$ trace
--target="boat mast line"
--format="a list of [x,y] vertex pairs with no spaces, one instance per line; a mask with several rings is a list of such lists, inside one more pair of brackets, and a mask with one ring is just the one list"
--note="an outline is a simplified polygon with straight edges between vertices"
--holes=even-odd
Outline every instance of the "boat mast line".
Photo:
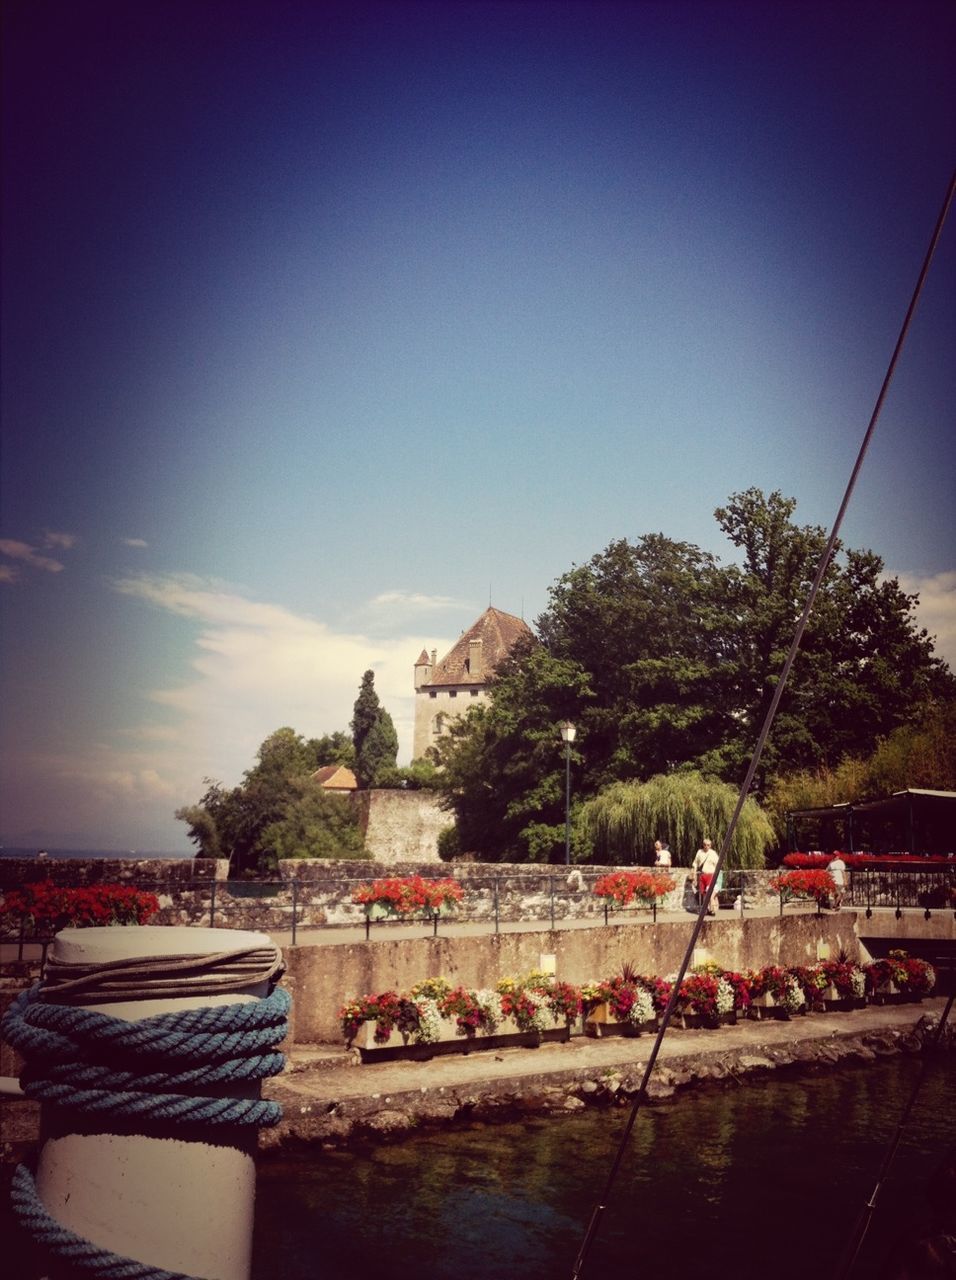
[[834,1274],[834,1280],[846,1280],[851,1274],[864,1242],[878,1199],[927,1073],[932,1054],[941,1041],[943,1031],[954,1002],[954,993],[950,993],[929,1049],[925,1050],[921,1068],[888,1146],[875,1184],[869,1198],[862,1208]]
[[646,1096],[645,1092],[678,999],[679,991],[701,931],[743,807],[748,796],[814,603],[835,550],[840,528],[867,452],[950,208],[956,191],[955,171],[950,177],[946,194],[880,390],[826,545],[769,706],[728,827],[722,841],[715,872],[699,906],[697,918],[637,1092],[599,1201],[595,1205],[571,1274],[571,1280],[580,1280],[592,1243],[595,1238],[621,1166],[634,1125]]

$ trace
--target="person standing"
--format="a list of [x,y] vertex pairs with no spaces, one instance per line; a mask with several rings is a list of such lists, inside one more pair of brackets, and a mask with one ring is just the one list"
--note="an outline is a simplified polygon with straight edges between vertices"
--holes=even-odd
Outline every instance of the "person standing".
[[838,911],[841,909],[846,883],[847,866],[839,851],[836,851],[827,868],[835,884],[835,891],[832,898],[833,909]]
[[[694,886],[698,896],[698,903],[702,902],[707,893],[714,876],[718,863],[718,856],[712,845],[711,839],[705,837],[695,855],[692,866],[694,877]],[[709,907],[707,915],[713,916],[716,914],[713,907]]]
[[672,867],[672,861],[671,854],[667,841],[655,840],[655,858],[654,865],[660,867]]

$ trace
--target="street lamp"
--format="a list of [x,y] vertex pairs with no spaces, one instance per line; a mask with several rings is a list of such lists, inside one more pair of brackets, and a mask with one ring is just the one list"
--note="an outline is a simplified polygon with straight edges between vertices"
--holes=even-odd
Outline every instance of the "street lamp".
[[565,864],[570,865],[570,760],[571,744],[575,741],[576,727],[571,721],[561,722],[560,729],[561,737],[565,744],[566,758],[566,810],[565,833]]

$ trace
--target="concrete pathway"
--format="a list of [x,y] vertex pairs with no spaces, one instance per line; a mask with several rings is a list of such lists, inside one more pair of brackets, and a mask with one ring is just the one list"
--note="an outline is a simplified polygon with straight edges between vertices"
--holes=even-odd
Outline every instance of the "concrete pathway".
[[[655,1038],[647,1033],[636,1038],[575,1036],[566,1044],[546,1043],[537,1048],[514,1048],[439,1055],[427,1061],[400,1061],[360,1064],[357,1052],[328,1046],[294,1047],[286,1073],[266,1083],[265,1092],[301,1113],[303,1108],[326,1112],[363,1098],[369,1108],[407,1104],[428,1095],[492,1090],[497,1093],[520,1092],[530,1088],[564,1085],[613,1072],[641,1077]],[[927,1013],[940,1017],[947,1002],[943,997],[914,1004],[866,1008],[845,1013],[810,1014],[787,1021],[744,1021],[714,1030],[668,1029],[655,1068],[655,1076],[663,1069],[680,1072],[682,1061],[717,1056],[732,1064],[753,1060],[767,1068],[802,1057],[805,1046],[825,1041],[907,1035]],[[806,1053],[807,1060],[819,1059],[819,1052]]]

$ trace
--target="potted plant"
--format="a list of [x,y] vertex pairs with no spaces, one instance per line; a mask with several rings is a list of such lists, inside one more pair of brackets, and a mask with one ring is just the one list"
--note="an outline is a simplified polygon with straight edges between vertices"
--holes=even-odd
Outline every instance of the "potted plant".
[[647,869],[643,870],[612,872],[598,879],[594,884],[593,893],[604,901],[605,914],[612,909],[626,908],[635,904],[656,910],[662,899],[677,886],[674,877],[665,871]]
[[461,902],[463,895],[461,885],[452,878],[434,880],[416,876],[383,878],[361,886],[353,891],[352,902],[364,906],[367,918],[373,920],[391,917],[406,918],[421,915],[447,914]]
[[863,1007],[865,1003],[866,981],[862,968],[847,958],[842,951],[840,957],[834,961],[828,960],[822,961],[819,967],[827,982],[827,986],[823,993],[823,1002],[826,1009],[844,1011]]
[[823,870],[790,870],[779,874],[770,881],[769,888],[780,895],[782,909],[786,902],[792,899],[811,899],[816,903],[818,912],[831,900],[836,891],[836,884],[830,872]]
[[[590,1036],[623,1035],[637,1035],[642,1031],[657,1030],[657,1011],[655,1007],[655,995],[659,996],[661,991],[640,977],[631,962],[624,962],[621,973],[599,983],[593,990],[595,996],[586,1015],[585,1031]],[[590,995],[592,988],[587,988]]]
[[715,973],[708,967],[699,966],[682,980],[676,1010],[685,1028],[694,1027],[715,1028],[725,1021],[736,1021],[734,993],[733,988],[721,972]]

